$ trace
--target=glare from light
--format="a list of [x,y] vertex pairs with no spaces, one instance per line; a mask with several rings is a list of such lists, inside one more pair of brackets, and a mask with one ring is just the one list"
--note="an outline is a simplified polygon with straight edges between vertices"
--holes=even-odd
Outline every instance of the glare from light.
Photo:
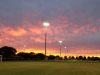
[[43,26],[47,28],[48,27],[50,26],[50,23],[46,22],[45,23],[44,21]]
[[59,42],[61,45],[63,41],[59,41]]

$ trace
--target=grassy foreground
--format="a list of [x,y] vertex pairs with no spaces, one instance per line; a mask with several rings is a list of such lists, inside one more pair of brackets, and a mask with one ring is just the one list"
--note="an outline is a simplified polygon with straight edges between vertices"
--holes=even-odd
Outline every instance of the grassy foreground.
[[0,75],[100,75],[100,63],[98,62],[79,62],[75,61],[77,62],[4,62],[0,63]]

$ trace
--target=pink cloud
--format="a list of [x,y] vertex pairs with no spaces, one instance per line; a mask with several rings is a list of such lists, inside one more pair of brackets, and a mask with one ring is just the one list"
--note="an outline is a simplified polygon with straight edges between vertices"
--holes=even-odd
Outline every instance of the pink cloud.
[[[29,44],[32,48],[32,43],[36,44],[36,46],[38,42],[39,46],[44,43],[44,33],[43,29],[42,22],[43,21],[39,20],[34,23],[33,23],[28,20],[24,20],[26,21],[22,21],[22,24],[15,28],[13,27],[9,27],[3,26],[0,31],[4,33],[3,39],[2,37],[0,41],[1,43],[4,39],[5,40],[5,43],[2,44],[4,44],[9,43],[9,39],[11,42],[13,38],[13,42],[11,43],[15,43],[14,46],[20,47],[17,45],[21,45],[23,48],[24,44],[25,44],[29,46]],[[47,31],[47,41],[49,45],[53,45],[53,43],[56,43],[57,44],[59,40],[67,41],[68,40],[72,40],[71,42],[75,44],[75,42],[73,42],[72,37],[74,38],[75,37],[81,35],[85,35],[91,33],[95,33],[100,31],[100,26],[96,26],[91,23],[88,23],[84,25],[79,25],[71,23],[67,18],[63,16],[60,16],[56,18],[50,23],[50,26]],[[81,54],[80,49],[84,49],[80,46],[81,44],[79,43],[77,47],[81,48],[77,50],[75,50],[76,53],[76,51],[78,52],[79,50],[79,54],[80,52]],[[53,47],[55,46],[51,46],[49,47]],[[72,51],[74,52],[74,48]],[[15,38],[16,36],[17,40]],[[5,38],[6,38],[7,38],[6,41]],[[20,39],[20,43],[19,41]]]

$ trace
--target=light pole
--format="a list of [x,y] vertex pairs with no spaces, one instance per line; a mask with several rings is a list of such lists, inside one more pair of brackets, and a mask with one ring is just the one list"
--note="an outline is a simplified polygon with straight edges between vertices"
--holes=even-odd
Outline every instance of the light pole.
[[58,41],[60,46],[60,58],[61,56],[61,50],[62,42],[64,41]]
[[43,25],[45,29],[45,34],[44,32],[45,40],[45,57],[47,52],[47,51],[46,47],[47,49],[47,29],[50,25],[50,23],[46,22],[44,22]]

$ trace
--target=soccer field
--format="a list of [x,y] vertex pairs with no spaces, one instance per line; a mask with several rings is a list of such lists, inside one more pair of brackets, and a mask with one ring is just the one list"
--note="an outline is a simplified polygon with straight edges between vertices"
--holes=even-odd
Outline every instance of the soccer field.
[[75,61],[77,62],[4,62],[0,63],[0,75],[100,75],[100,63],[98,62],[79,62]]

